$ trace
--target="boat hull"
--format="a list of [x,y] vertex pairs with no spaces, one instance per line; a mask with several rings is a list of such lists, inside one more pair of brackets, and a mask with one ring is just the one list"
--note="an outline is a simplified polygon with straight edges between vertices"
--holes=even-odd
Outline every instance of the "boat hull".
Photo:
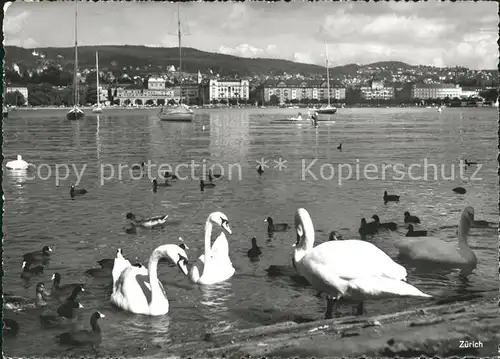
[[284,119],[280,120],[271,120],[270,123],[277,124],[310,124],[313,122],[310,120],[297,120]]
[[73,121],[76,120],[83,118],[85,115],[83,111],[79,109],[72,109],[72,110],[68,112],[66,116],[67,120]]
[[94,108],[92,109],[92,113],[96,113],[98,114],[102,113],[102,108],[98,107],[99,108]]
[[334,114],[338,111],[337,110],[336,108],[332,108],[330,109],[318,109],[314,111],[318,113],[319,114]]
[[161,121],[180,122],[192,122],[194,118],[194,114],[190,113],[160,113],[159,117]]

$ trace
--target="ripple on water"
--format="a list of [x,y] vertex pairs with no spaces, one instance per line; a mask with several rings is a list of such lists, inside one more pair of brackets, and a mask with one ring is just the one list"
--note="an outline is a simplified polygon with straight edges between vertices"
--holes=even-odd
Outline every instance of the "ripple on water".
[[[104,336],[100,354],[135,356],[153,355],[174,345],[215,333],[291,320],[304,321],[323,317],[325,301],[315,297],[316,291],[296,283],[287,277],[268,278],[265,271],[271,264],[291,265],[292,245],[295,241],[293,230],[268,237],[264,219],[270,215],[277,222],[293,223],[293,214],[297,207],[306,207],[314,220],[318,243],[326,240],[331,230],[339,230],[345,238],[358,238],[359,218],[378,214],[383,221],[399,223],[398,233],[381,233],[372,239],[375,244],[398,261],[394,241],[404,239],[403,212],[408,211],[420,217],[422,227],[441,240],[455,242],[459,215],[466,205],[473,205],[477,218],[496,223],[498,217],[497,194],[496,131],[496,111],[480,109],[447,109],[439,115],[424,109],[343,109],[334,116],[336,123],[317,128],[269,124],[270,120],[290,116],[288,110],[244,110],[204,111],[193,123],[179,124],[157,121],[151,111],[119,111],[100,115],[98,130],[96,117],[91,116],[80,122],[63,121],[64,111],[17,111],[4,121],[4,156],[11,159],[19,152],[29,163],[46,163],[54,168],[56,163],[75,164],[78,170],[86,163],[87,168],[78,186],[90,192],[71,201],[68,187],[78,179],[73,171],[58,184],[53,180],[30,180],[28,176],[5,172],[3,188],[5,192],[4,237],[4,289],[12,294],[25,296],[39,280],[49,285],[52,272],[60,272],[64,283],[85,281],[87,290],[79,298],[84,306],[77,322],[88,328],[90,315],[97,308],[107,316],[100,323]],[[123,312],[108,303],[112,288],[109,278],[92,278],[84,275],[85,270],[97,266],[96,260],[114,257],[118,247],[122,247],[126,258],[146,264],[153,248],[164,243],[177,243],[180,235],[189,246],[188,255],[192,263],[204,250],[203,237],[204,223],[209,213],[218,209],[228,215],[233,233],[228,239],[236,275],[223,285],[206,288],[191,285],[178,269],[159,264],[159,276],[167,291],[171,310],[167,316],[145,317]],[[498,238],[494,228],[471,229],[469,241],[479,260],[477,269],[464,281],[456,272],[406,265],[409,282],[434,296],[431,302],[452,297],[465,298],[471,293],[483,293],[498,287],[496,267]],[[152,192],[150,177],[135,178],[125,168],[118,177],[118,165],[150,161],[155,164],[202,163],[204,158],[208,163],[241,164],[242,178],[224,176],[215,188],[200,192],[198,180],[174,181],[172,187]],[[363,166],[401,163],[407,169],[411,163],[445,165],[445,174],[449,176],[451,166],[464,157],[484,163],[478,182],[469,178],[473,171],[466,169],[467,179],[412,179],[407,175],[397,180],[389,169],[384,179],[364,179]],[[9,356],[60,356],[66,351],[53,340],[58,331],[41,329],[36,311],[18,315],[6,311],[5,315],[18,321],[22,329],[17,339],[4,341],[4,352]],[[42,276],[25,284],[19,278],[23,253],[40,249],[45,243],[55,250]],[[301,176],[302,160],[308,163],[319,158],[312,170],[318,177],[321,164],[360,166],[360,178],[340,179],[337,171],[330,181]],[[170,214],[167,227],[157,230],[138,230],[136,235],[125,233],[127,211],[144,216]],[[371,314],[385,314],[422,305],[422,301],[409,298],[368,301],[366,305]],[[268,167],[261,177],[256,172],[256,160],[264,157],[271,161],[280,157],[288,161],[285,172]],[[247,257],[251,237],[255,237],[263,253],[258,262],[251,262]],[[111,164],[117,173],[101,184],[100,165]],[[383,204],[383,189],[402,195],[400,202]],[[89,349],[70,349],[69,355],[91,356]],[[451,189],[458,186],[467,187],[467,195],[456,195]],[[351,306],[345,305],[340,310],[350,314]],[[422,169],[415,168],[412,173],[421,177]],[[335,149],[341,141],[343,152]]]

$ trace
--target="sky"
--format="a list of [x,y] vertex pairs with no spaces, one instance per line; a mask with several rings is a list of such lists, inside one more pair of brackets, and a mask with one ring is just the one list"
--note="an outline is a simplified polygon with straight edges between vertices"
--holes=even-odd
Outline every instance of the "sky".
[[[182,45],[206,51],[245,57],[277,58],[299,62],[324,65],[326,52],[331,67],[350,63],[365,64],[386,60],[401,61],[414,65],[451,66],[465,66],[472,69],[496,69],[498,61],[498,4],[494,2],[438,2],[431,0],[427,2],[320,2],[310,3],[295,0],[289,3],[242,2],[184,3],[180,5],[181,30],[183,34]],[[178,47],[177,30],[177,4],[166,2],[82,2],[78,5],[78,44],[83,45],[140,45],[160,47]],[[5,45],[14,45],[29,48],[56,47],[71,47],[74,43],[74,18],[76,2],[23,2],[17,1],[7,9],[4,21]]]

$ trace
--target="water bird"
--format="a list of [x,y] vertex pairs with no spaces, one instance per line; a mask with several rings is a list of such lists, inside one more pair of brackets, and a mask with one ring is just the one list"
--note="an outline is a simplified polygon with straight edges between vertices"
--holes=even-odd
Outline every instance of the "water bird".
[[75,185],[71,185],[70,194],[70,195],[73,199],[76,195],[77,196],[83,195],[87,193],[87,190],[83,189],[77,189],[76,190]]
[[112,269],[110,268],[97,267],[95,268],[91,268],[85,271],[85,274],[94,277],[111,277],[112,271]]
[[44,246],[41,251],[28,252],[30,253],[23,254],[23,260],[29,262],[33,263],[46,261],[46,260],[50,259],[50,254],[53,250],[48,246]]
[[52,276],[52,285],[50,293],[51,296],[57,297],[62,296],[66,296],[72,293],[74,289],[78,287],[79,286],[83,288],[84,284],[80,283],[76,283],[66,284],[61,286],[60,283],[61,279],[61,275],[58,273],[54,273]]
[[17,160],[15,160],[7,162],[6,167],[7,169],[14,170],[26,170],[29,166],[29,164],[25,161],[23,160],[21,155],[17,155]]
[[[176,263],[170,260],[169,257],[163,257],[161,258],[160,258],[159,262],[167,262],[169,266],[173,266],[172,267],[176,266]],[[182,237],[179,237],[179,240],[184,243],[182,243],[178,244],[179,247],[185,251],[189,249],[189,248],[183,241]]]
[[343,240],[343,236],[341,234],[336,231],[331,231],[329,235],[329,241],[342,240]]
[[453,192],[460,194],[464,194],[466,193],[466,189],[462,187],[455,187],[457,188],[453,188]]
[[177,176],[167,171],[164,174],[164,178],[166,179],[177,180],[178,178]]
[[155,177],[152,181],[153,189],[153,191],[157,192],[156,191],[158,187],[168,187],[173,186],[167,181],[169,180],[165,180],[165,182],[161,183],[161,182],[159,183]]
[[[124,310],[137,314],[155,316],[167,314],[169,310],[169,303],[164,288],[157,276],[157,267],[159,259],[166,256],[175,263],[184,274],[188,275],[188,260],[185,251],[177,245],[167,244],[158,247],[153,251],[149,259],[148,268],[129,265],[123,268],[117,279],[114,280],[113,291],[110,298],[111,303]],[[116,272],[114,267],[113,272]]]
[[26,280],[30,279],[33,276],[40,275],[43,273],[44,267],[42,266],[36,266],[32,268],[30,267],[32,263],[28,261],[23,261],[22,268],[23,270],[21,274],[21,278]]
[[358,233],[361,235],[365,235],[374,234],[378,232],[378,227],[377,222],[373,221],[368,223],[367,222],[365,218],[362,218],[360,228],[358,229]]
[[295,215],[295,226],[297,237],[293,258],[298,273],[306,279],[316,290],[327,294],[327,309],[325,313],[326,320],[332,318],[335,301],[343,297],[350,297],[359,301],[358,314],[363,311],[363,300],[399,296],[431,297],[406,282],[407,273],[405,268],[392,260],[388,255],[371,243],[359,240],[328,241],[314,247],[315,233],[313,224],[309,213],[303,208],[299,208]]
[[408,231],[406,235],[406,237],[418,237],[427,236],[427,230],[423,230],[415,231],[413,226],[414,225],[410,224],[408,226]]
[[289,224],[285,223],[277,223],[276,225],[271,217],[268,217],[263,221],[268,223],[268,227],[267,229],[268,233],[278,232],[282,232],[286,231],[290,228]]
[[394,222],[390,222],[380,223],[380,220],[378,215],[373,215],[372,218],[375,222],[379,228],[381,228],[388,229],[392,231],[396,231],[397,229],[397,224]]
[[342,143],[340,143],[340,145],[336,148],[341,151],[342,149]]
[[17,335],[19,331],[19,325],[15,320],[7,318],[2,318],[2,336],[8,336],[12,337],[17,336]]
[[226,281],[234,275],[235,271],[229,256],[229,245],[225,233],[222,231],[211,246],[211,235],[213,228],[213,224],[218,225],[230,234],[232,233],[227,216],[221,212],[212,212],[207,218],[205,223],[204,244],[205,249],[203,254],[199,257],[196,263],[189,269],[189,280],[194,283],[204,285],[214,284]]
[[413,216],[407,211],[405,212],[404,213],[404,223],[410,223],[419,224],[421,223],[419,218],[417,216]]
[[78,303],[77,297],[79,293],[84,291],[84,288],[81,286],[77,286],[73,291],[69,297],[60,305],[55,313],[49,311],[41,313],[39,317],[42,325],[47,327],[51,327],[58,326],[65,323],[67,319],[73,319],[76,315],[76,310],[83,307],[79,301]]
[[396,244],[400,255],[414,260],[418,260],[460,268],[472,270],[477,266],[477,258],[475,254],[469,246],[467,240],[467,236],[470,228],[473,221],[474,211],[472,207],[468,206],[463,211],[459,219],[457,235],[459,244],[459,251],[456,247],[456,243],[446,242],[436,237],[428,237],[411,240],[406,240]]
[[399,202],[400,196],[396,195],[388,195],[387,191],[384,191],[384,195],[383,198],[385,203],[393,201],[398,202]]
[[5,309],[16,310],[21,310],[29,308],[42,307],[48,303],[44,300],[43,295],[46,289],[44,283],[41,282],[36,285],[35,292],[35,302],[31,299],[19,296],[15,296],[5,295],[3,301]]
[[477,162],[471,162],[473,161],[469,162],[466,158],[464,161],[464,163],[467,165],[477,165]]
[[258,175],[262,175],[262,174],[264,171],[261,165],[259,165],[257,169],[257,172],[260,174]]
[[255,237],[251,238],[252,248],[247,251],[247,255],[250,259],[255,258],[256,258],[263,253],[261,251],[257,244],[257,241]]
[[91,345],[95,348],[101,344],[102,338],[101,334],[101,330],[98,324],[98,319],[105,318],[105,315],[97,311],[91,315],[90,320],[91,330],[81,330],[61,333],[55,338],[59,339],[59,343],[65,345],[73,345],[77,346],[82,345]]
[[204,188],[214,188],[215,186],[215,184],[211,183],[206,183],[202,180],[200,178],[200,187],[201,191],[204,191]]
[[129,211],[126,215],[126,219],[130,220],[132,225],[135,226],[151,229],[159,226],[163,226],[166,222],[169,215],[163,215],[146,218],[138,220],[134,214],[130,212]]

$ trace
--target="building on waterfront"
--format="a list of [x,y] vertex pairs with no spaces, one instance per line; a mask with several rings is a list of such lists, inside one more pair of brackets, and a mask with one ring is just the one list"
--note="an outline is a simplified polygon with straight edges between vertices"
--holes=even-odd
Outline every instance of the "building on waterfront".
[[440,98],[443,99],[447,97],[450,98],[460,98],[462,95],[462,89],[460,85],[450,84],[414,84],[412,87],[412,99],[436,99]]
[[169,100],[174,99],[174,93],[172,89],[163,88],[163,90],[159,89],[151,90],[142,88],[138,86],[129,86],[127,87],[118,87],[116,90],[115,102],[117,100],[119,105],[130,105],[128,104],[137,105],[162,105],[168,102]]
[[[182,85],[182,93],[183,103],[190,105],[201,105],[201,98],[200,94],[201,90],[199,84],[194,82],[184,82]],[[180,86],[170,86],[166,88],[171,91],[173,95],[173,99],[177,102],[180,100],[181,90]]]
[[147,81],[147,86],[148,90],[157,90],[164,91],[166,87],[166,79],[160,76],[150,76]]
[[372,81],[370,86],[364,86],[360,88],[361,97],[366,100],[389,100],[394,99],[395,93],[394,87],[390,86],[386,87],[383,81]]
[[461,93],[461,98],[468,98],[479,97],[479,94],[481,90],[476,88],[467,88],[463,87]]
[[202,97],[203,103],[209,103],[216,99],[218,101],[223,100],[230,100],[247,101],[249,98],[249,81],[245,79],[235,80],[227,80],[211,79],[208,81],[201,83]]
[[[291,102],[299,102],[302,100],[317,100],[322,101],[328,99],[328,85],[326,80],[267,80],[262,86],[262,96],[265,103],[271,101],[271,96],[277,96],[280,102],[280,103]],[[335,84],[334,81],[330,81],[330,91],[329,98],[335,100],[344,100],[346,97],[346,88]]]
[[21,105],[28,105],[28,89],[27,87],[19,86],[8,86],[6,89],[6,93],[12,92],[16,92],[16,91],[22,94],[25,100],[25,103]]

